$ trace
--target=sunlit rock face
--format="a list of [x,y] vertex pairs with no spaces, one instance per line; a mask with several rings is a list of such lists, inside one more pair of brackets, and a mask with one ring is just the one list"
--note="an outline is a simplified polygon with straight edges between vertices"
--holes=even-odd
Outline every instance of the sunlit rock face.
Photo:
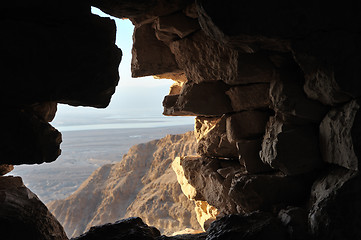
[[141,217],[145,223],[156,227],[164,234],[168,235],[188,228],[200,231],[201,229],[196,217],[194,203],[188,200],[182,192],[175,173],[171,167],[171,163],[176,157],[196,154],[196,143],[193,131],[180,135],[169,135],[164,138],[146,143],[133,146],[119,163],[104,165],[94,172],[80,187],[77,191],[64,200],[54,201],[48,204],[49,209],[59,220],[63,225],[68,235],[74,237],[78,236],[93,226],[114,222],[123,218],[137,216]]

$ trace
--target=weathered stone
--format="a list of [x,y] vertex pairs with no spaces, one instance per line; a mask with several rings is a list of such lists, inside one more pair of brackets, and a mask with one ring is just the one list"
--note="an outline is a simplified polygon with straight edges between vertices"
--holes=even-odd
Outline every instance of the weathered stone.
[[[228,194],[232,180],[234,174],[230,174],[225,180],[217,171],[220,167],[221,169],[220,161],[215,159],[202,158],[198,157],[184,157],[180,159],[180,165],[183,167],[184,175],[188,182],[195,188],[196,192],[194,199],[197,200],[207,201],[211,205],[218,209],[220,212],[228,214],[233,213],[237,213],[236,205],[234,203],[231,198],[229,198]],[[235,169],[235,172],[239,171],[242,169]]]
[[200,27],[197,20],[188,17],[184,14],[182,12],[178,12],[173,14],[165,16],[162,16],[155,20],[155,28],[160,31],[163,32],[167,32],[172,33],[178,35],[179,38],[183,38],[196,31],[199,30]]
[[250,173],[260,173],[270,171],[273,169],[267,164],[263,163],[260,157],[260,152],[262,148],[262,138],[259,139],[253,140],[243,140],[236,143],[238,151],[241,164],[243,163],[247,172]]
[[177,235],[179,234],[172,236],[167,236],[163,235],[156,239],[159,240],[206,240],[207,236],[207,233],[203,232],[205,233],[188,234],[183,234]]
[[18,107],[40,104],[47,102],[56,102],[76,105],[99,107],[103,108],[108,105],[119,79],[118,68],[122,54],[115,44],[116,27],[114,21],[108,18],[104,18],[90,14],[90,8],[83,0],[74,5],[84,5],[85,10],[80,10],[77,14],[70,8],[67,1],[56,1],[56,3],[42,4],[38,2],[33,5],[28,4],[21,8],[18,4],[11,9],[2,9],[10,14],[4,20],[0,21],[0,26],[3,32],[0,42],[0,69],[2,73],[2,78],[6,79],[6,87],[1,87],[0,92],[2,102],[6,102],[10,105]]
[[267,125],[267,130],[263,140],[262,149],[260,153],[262,161],[269,164],[272,168],[280,170],[287,175],[295,175],[310,172],[320,167],[322,162],[319,149],[318,126],[310,124],[306,125],[295,125],[283,123],[276,117],[271,117]]
[[209,205],[207,201],[200,200],[196,200],[197,196],[197,190],[190,184],[185,176],[184,170],[182,166],[181,165],[181,157],[177,157],[173,160],[172,164],[172,168],[176,174],[177,176],[177,180],[181,187],[182,191],[187,197],[189,200],[194,201],[196,214],[198,223],[199,223],[204,231],[208,228],[210,223],[214,221],[219,213],[218,209],[210,205]]
[[270,104],[269,89],[269,84],[250,84],[252,85],[239,86],[231,87],[226,93],[229,97],[231,101],[232,107],[235,112],[246,110],[268,108]]
[[3,110],[3,112],[7,117],[1,119],[1,124],[5,127],[2,133],[2,137],[6,142],[6,144],[0,144],[0,164],[10,164],[14,165],[23,164],[30,164],[48,162],[54,161],[60,154],[60,144],[62,140],[60,131],[59,132],[48,123],[40,119],[32,113],[25,110],[9,110],[7,111]]
[[298,207],[288,207],[285,209],[283,209],[279,212],[278,217],[284,226],[287,228],[289,236],[290,236],[290,240],[301,240],[312,239],[312,237],[308,230],[308,214],[306,210],[302,208]]
[[143,223],[142,219],[138,217],[131,218],[120,220],[112,224],[111,223],[99,226],[93,227],[87,232],[77,237],[72,239],[77,240],[99,240],[97,239],[111,240],[115,239],[120,240],[139,239],[150,240],[154,240],[161,235],[160,234],[159,230],[153,227],[150,227]]
[[309,225],[311,232],[315,237],[317,239],[323,240],[330,239],[343,239],[348,240],[361,238],[361,224],[360,219],[361,209],[360,204],[361,198],[360,177],[358,172],[338,167],[331,169],[317,180],[314,184],[311,191],[311,199],[310,203],[311,208],[309,212]]
[[262,240],[267,240],[271,239],[284,240],[288,239],[288,235],[286,229],[282,225],[280,221],[269,213],[259,212],[255,212],[250,214],[244,215],[229,215],[219,219],[212,223],[210,228],[208,231],[207,240],[217,240],[221,239],[234,240],[255,240],[253,239]]
[[54,118],[57,110],[57,103],[55,102],[46,102],[42,103],[38,103],[34,104],[27,108],[31,111],[39,118],[47,122],[51,122]]
[[232,142],[242,141],[242,140],[259,138],[263,136],[265,132],[267,122],[268,122],[270,114],[268,111],[261,111],[251,110],[249,111],[245,111],[233,114],[227,117],[226,124],[227,136],[229,141]]
[[236,205],[240,207],[244,212],[249,213],[258,210],[263,210],[270,211],[273,207],[280,206],[286,206],[295,204],[299,204],[307,200],[310,184],[304,177],[288,177],[281,173],[265,174],[251,175],[242,173],[238,173],[232,181],[229,193],[230,198],[234,201]]
[[182,81],[181,83],[179,82],[174,82],[171,86],[169,91],[169,95],[179,95],[182,89],[183,85]]
[[13,165],[5,164],[1,164],[0,167],[0,176],[2,176],[10,172],[14,169],[14,166]]
[[198,14],[195,2],[194,2],[190,4],[186,6],[186,7],[183,11],[185,15],[191,18],[198,18]]
[[155,35],[154,29],[152,28],[152,24],[145,24],[141,26],[134,29],[133,39],[132,58],[131,68],[133,77],[140,77],[152,75],[158,75],[166,73],[177,72],[179,71],[178,65],[175,61],[174,56],[166,45],[162,42],[157,39]]
[[[299,39],[293,45],[295,55],[295,59],[304,73],[305,77],[305,84],[304,88],[307,95],[311,98],[319,101],[327,105],[336,106],[351,100],[353,98],[361,97],[361,87],[359,79],[360,75],[360,71],[359,67],[361,59],[361,50],[359,46],[360,36],[361,35],[346,31],[342,34],[338,31],[320,31],[309,35],[303,39]],[[351,13],[344,19],[350,19],[353,17]]]
[[361,149],[361,143],[359,134],[361,130],[360,114],[359,112],[360,106],[356,100],[350,102],[339,108],[332,109],[323,120],[320,125],[320,146],[323,160],[329,163],[333,163],[351,170],[359,170],[359,159],[360,155],[358,154]]
[[184,83],[187,82],[187,79],[184,72],[182,71],[178,71],[180,72],[175,72],[162,74],[153,76],[154,78],[159,79],[171,79],[180,83]]
[[1,239],[29,239],[50,240],[55,239],[64,240],[68,239],[61,225],[49,211],[43,203],[39,200],[35,194],[25,187],[20,177],[2,177],[0,179],[0,223]]
[[328,111],[328,107],[325,106],[319,102],[308,98],[303,89],[303,85],[304,81],[303,74],[298,67],[294,64],[292,64],[292,60],[290,60],[291,64],[289,62],[288,66],[282,68],[279,72],[279,78],[271,82],[270,89],[270,96],[272,101],[272,105],[273,109],[277,112],[301,118],[314,122],[320,122]]
[[275,76],[275,71],[272,64],[264,54],[249,54],[241,53],[237,51],[223,46],[205,35],[203,31],[199,31],[186,38],[170,43],[170,50],[174,53],[177,63],[185,72],[190,81],[198,83],[208,81],[214,81],[221,80],[230,85],[246,84],[251,83],[259,83],[270,82]]
[[163,102],[164,110],[163,114],[171,116],[180,116],[184,115],[191,116],[219,116],[225,113],[232,111],[230,102],[228,98],[225,93],[229,86],[220,81],[216,82],[205,82],[198,84],[191,82],[187,82],[185,83],[181,92],[178,96],[176,100],[175,99],[177,95],[170,96],[166,96]]
[[197,139],[198,147],[197,153],[203,156],[213,157],[234,158],[238,158],[238,154],[237,149],[235,143],[230,143],[227,138],[226,129],[226,117],[224,116],[220,118],[197,117],[195,121],[195,134]]

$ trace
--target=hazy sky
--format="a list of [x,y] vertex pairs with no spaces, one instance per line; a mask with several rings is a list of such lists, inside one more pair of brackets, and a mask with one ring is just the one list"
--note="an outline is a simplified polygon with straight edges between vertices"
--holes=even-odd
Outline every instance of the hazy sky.
[[[153,77],[131,78],[131,72],[130,68],[131,62],[132,36],[134,27],[130,21],[113,18],[116,22],[117,27],[116,44],[122,50],[123,54],[122,60],[119,67],[120,79],[116,92],[113,96],[110,105],[105,109],[98,109],[87,107],[73,107],[66,105],[59,104],[57,115],[52,123],[55,127],[72,124],[71,121],[80,123],[90,121],[95,124],[100,121],[105,117],[118,115],[145,116],[152,115],[162,117],[161,114],[163,109],[162,102],[164,96],[168,94],[169,88],[173,81],[166,79],[154,79]],[[96,8],[92,8],[93,13],[104,17],[108,16]],[[185,123],[192,123],[194,118],[177,118],[184,119]]]

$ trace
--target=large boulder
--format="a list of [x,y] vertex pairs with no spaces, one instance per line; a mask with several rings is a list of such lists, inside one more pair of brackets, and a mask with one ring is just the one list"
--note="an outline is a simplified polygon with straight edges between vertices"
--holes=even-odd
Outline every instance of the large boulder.
[[195,135],[197,140],[198,146],[197,152],[202,156],[212,157],[231,158],[238,158],[238,153],[236,143],[229,142],[227,137],[226,130],[226,115],[221,117],[216,117],[212,118],[208,117],[197,117],[195,120]]
[[360,200],[361,202],[361,180],[358,172],[338,167],[334,167],[330,169],[317,179],[313,185],[311,192],[311,207],[309,211],[309,226],[312,233],[316,239],[324,240],[329,239],[343,239],[348,240],[361,238],[361,222],[359,217],[361,213]]
[[180,71],[176,62],[173,55],[168,47],[161,41],[156,38],[154,30],[151,23],[134,28],[133,37],[132,60],[131,66],[132,77],[140,77],[152,75],[158,75],[162,74],[175,72]]
[[138,217],[132,217],[134,218],[123,219],[111,224],[111,223],[99,226],[92,227],[89,231],[79,236],[80,237],[73,238],[73,240],[96,240],[100,239],[105,240],[115,240],[113,239],[122,240],[136,240],[140,239],[149,240],[154,240],[161,235],[160,234],[159,230],[153,227],[150,227],[143,223],[142,219]]
[[323,120],[320,125],[320,144],[323,160],[329,163],[335,164],[351,170],[359,170],[359,160],[361,148],[360,134],[361,132],[361,121],[360,106],[357,100],[354,100],[338,108],[332,109]]
[[271,117],[267,125],[267,128],[262,145],[262,150],[260,154],[262,161],[270,165],[272,168],[280,170],[287,175],[295,175],[310,172],[321,167],[321,156],[319,147],[318,126],[313,124],[297,125],[288,123],[283,121],[277,116]]
[[20,177],[14,177],[10,176],[6,177],[0,176],[0,223],[1,239],[12,239],[17,240],[26,239],[49,240],[68,240],[63,228],[53,215],[49,212],[45,205],[39,200],[35,194],[25,187]]

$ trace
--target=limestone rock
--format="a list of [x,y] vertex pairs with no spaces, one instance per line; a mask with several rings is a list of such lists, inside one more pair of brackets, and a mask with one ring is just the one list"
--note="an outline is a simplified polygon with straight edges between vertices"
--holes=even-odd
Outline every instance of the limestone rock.
[[[74,9],[69,7],[68,1],[56,1],[56,3],[42,4],[38,2],[20,7],[21,3],[16,4],[8,9],[1,9],[12,14],[8,15],[0,23],[3,32],[0,44],[0,63],[3,79],[7,79],[6,86],[0,89],[1,98],[3,102],[13,99],[9,105],[18,107],[51,102],[65,103],[76,106],[80,105],[104,108],[108,105],[119,79],[118,69],[122,54],[115,44],[116,29],[115,22],[108,18],[104,18],[91,14],[89,5],[82,1],[73,5]],[[21,18],[15,16],[21,14]]]
[[268,108],[270,104],[269,88],[269,84],[253,84],[249,85],[231,87],[226,93],[229,97],[231,101],[232,107],[235,112],[246,110]]
[[133,217],[135,218],[130,218],[118,221],[112,224],[109,223],[104,225],[93,227],[87,232],[78,237],[72,239],[77,240],[99,240],[97,239],[111,240],[115,239],[120,240],[139,239],[150,240],[154,240],[161,235],[160,234],[159,230],[153,227],[149,227],[143,222],[141,218],[137,217]]
[[[146,143],[133,146],[119,163],[104,165],[98,169],[81,185],[79,189],[67,198],[49,203],[48,207],[63,225],[68,235],[72,237],[78,236],[93,226],[113,222],[126,217],[137,216],[141,217],[145,223],[156,227],[164,234],[171,234],[189,227],[195,230],[202,230],[197,220],[193,202],[189,201],[182,191],[176,176],[170,165],[177,156],[190,155],[196,154],[196,142],[193,131],[180,135],[169,135],[164,138]],[[84,206],[79,209],[79,205]]]
[[260,157],[260,153],[262,146],[262,138],[258,139],[252,140],[243,140],[236,143],[237,148],[239,154],[240,162],[244,164],[247,173],[259,173],[271,171],[273,169],[267,164],[263,163]]
[[10,164],[12,165],[41,163],[54,161],[60,154],[60,144],[62,140],[60,131],[59,132],[48,123],[40,119],[31,112],[23,109],[21,110],[8,110],[3,112],[7,117],[1,119],[1,124],[6,127],[2,133],[2,137],[5,141],[6,144],[1,144],[0,147],[1,156],[0,160],[0,164]]
[[310,185],[309,180],[302,177],[288,177],[280,173],[264,174],[250,175],[242,173],[238,173],[232,181],[229,193],[230,198],[245,212],[248,213],[259,210],[271,211],[274,206],[283,205],[285,206],[295,204],[299,204],[307,200]]
[[166,96],[163,102],[164,110],[163,114],[169,116],[219,116],[232,111],[229,99],[224,92],[228,89],[227,85],[220,81],[215,82],[205,82],[198,84],[191,82],[186,82],[183,86],[181,93],[177,96],[177,95],[170,96]]
[[[236,172],[243,171],[239,163],[235,161],[227,160],[223,161],[215,159],[202,158],[198,157],[182,157],[179,164],[183,167],[184,175],[188,182],[190,184],[196,189],[196,193],[194,197],[195,200],[207,201],[211,205],[218,209],[222,213],[228,214],[233,213],[237,213],[236,206],[233,201],[228,195],[228,194],[233,177]],[[228,163],[233,162],[237,163],[232,166],[233,170],[230,174],[227,174],[226,179],[216,171],[225,167],[220,166],[222,162]]]
[[59,240],[66,240],[68,239],[62,227],[52,214],[48,210],[44,204],[39,200],[35,194],[25,187],[20,177],[16,177],[8,176],[9,177],[0,176],[0,221],[1,239],[29,239],[50,240],[54,239]]
[[279,78],[271,82],[270,89],[270,94],[272,102],[272,106],[275,111],[284,114],[294,116],[300,118],[306,119],[306,120],[318,123],[323,119],[329,108],[319,102],[308,98],[306,94],[303,89],[303,82],[304,84],[303,74],[297,66],[288,63],[288,66],[283,68],[279,70]]
[[200,27],[197,20],[188,17],[184,14],[182,12],[178,12],[173,14],[165,16],[160,16],[155,22],[155,28],[159,31],[172,33],[178,35],[179,38],[184,38],[190,34],[198,30]]
[[226,117],[222,116],[221,118],[197,117],[195,121],[195,134],[197,139],[198,147],[197,151],[201,156],[229,158],[238,158],[238,154],[237,149],[235,143],[230,143],[227,138],[226,129]]
[[131,67],[133,77],[140,77],[152,75],[157,75],[179,71],[178,65],[175,61],[174,56],[166,45],[162,42],[157,39],[155,35],[154,29],[152,28],[152,24],[145,24],[141,26],[134,29],[133,38],[132,58]]
[[321,165],[321,159],[319,147],[319,140],[317,132],[317,125],[294,125],[285,123],[279,120],[277,117],[271,117],[269,122],[267,125],[267,130],[263,142],[260,154],[262,161],[270,165],[272,168],[280,170],[287,175],[295,175],[310,172],[320,167]]
[[202,31],[198,31],[190,36],[181,40],[175,41],[170,44],[170,48],[174,55],[178,64],[185,72],[190,81],[198,83],[208,81],[214,81],[221,80],[230,85],[246,84],[251,83],[259,83],[270,82],[275,76],[275,71],[272,64],[264,54],[245,54],[221,45],[217,42],[206,36]]
[[320,124],[320,144],[323,160],[329,163],[333,163],[351,170],[359,170],[359,153],[361,149],[360,146],[361,142],[359,141],[360,125],[361,123],[359,113],[360,106],[356,100],[350,102],[339,108],[333,109],[329,112]]
[[247,215],[229,215],[222,218],[212,223],[207,236],[207,240],[225,239],[230,240],[254,240],[252,239],[263,240],[273,239],[284,240],[289,239],[286,229],[282,225],[280,221],[269,213],[259,212],[255,212]]
[[230,115],[227,119],[226,125],[227,133],[228,140],[231,142],[235,142],[249,139],[253,139],[258,138],[263,136],[265,132],[266,125],[269,119],[270,113],[266,111],[261,111],[251,110],[249,111],[244,111]]
[[309,212],[309,225],[312,233],[316,239],[344,239],[346,240],[357,239],[361,237],[361,233],[360,229],[361,225],[359,218],[361,211],[359,203],[361,199],[360,177],[357,172],[339,167],[330,169],[317,180],[315,182],[311,191],[311,208]]
[[0,167],[0,176],[2,176],[10,172],[14,169],[14,166],[13,165],[5,164],[1,164]]
[[177,176],[177,180],[181,187],[182,191],[187,197],[190,200],[194,201],[195,207],[195,211],[197,215],[197,220],[201,226],[204,231],[209,227],[210,222],[214,221],[219,213],[217,209],[207,203],[207,201],[198,200],[194,200],[198,197],[197,194],[197,190],[190,184],[185,176],[184,171],[181,165],[181,159],[182,158],[179,157],[175,158],[172,164],[172,168],[176,174]]

